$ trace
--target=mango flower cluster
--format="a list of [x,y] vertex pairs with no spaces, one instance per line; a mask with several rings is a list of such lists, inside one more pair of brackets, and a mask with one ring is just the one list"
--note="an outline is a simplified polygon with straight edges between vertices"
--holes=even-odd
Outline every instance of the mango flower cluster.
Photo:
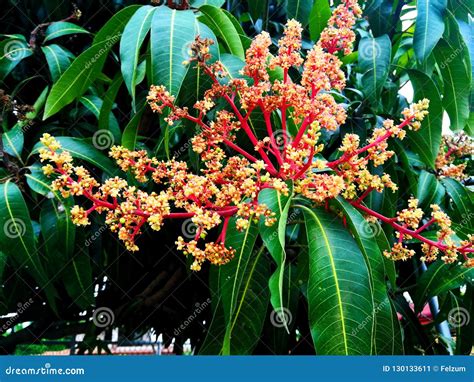
[[[226,234],[231,221],[239,231],[248,229],[251,223],[264,219],[266,225],[275,224],[275,213],[258,200],[258,196],[263,189],[270,188],[288,196],[291,183],[294,192],[316,204],[327,204],[330,199],[341,195],[370,219],[382,221],[394,227],[400,239],[385,256],[395,259],[405,259],[414,255],[403,243],[404,239],[419,239],[423,244],[424,260],[433,261],[441,250],[443,261],[454,262],[460,252],[470,261],[467,255],[473,251],[471,239],[456,246],[451,239],[450,219],[438,206],[432,206],[432,217],[425,224],[416,200],[411,199],[407,208],[394,217],[386,217],[367,207],[363,202],[372,191],[381,192],[386,188],[393,190],[398,189],[388,174],[372,174],[369,167],[382,165],[395,154],[388,149],[387,139],[392,138],[404,139],[407,129],[417,130],[427,113],[429,100],[422,100],[403,111],[403,117],[399,123],[387,119],[381,127],[375,128],[367,143],[362,143],[356,134],[346,134],[339,149],[340,157],[330,162],[322,157],[324,145],[319,142],[321,130],[336,130],[346,119],[345,109],[336,102],[331,92],[344,90],[345,78],[337,52],[350,53],[355,36],[351,29],[361,12],[356,0],[347,0],[337,7],[320,39],[307,54],[304,61],[301,55],[302,27],[296,20],[289,20],[278,44],[278,54],[270,55],[271,38],[266,31],[255,37],[248,50],[240,78],[230,78],[220,61],[211,62],[210,47],[212,40],[197,37],[191,48],[192,57],[187,64],[197,65],[212,81],[212,85],[191,110],[175,105],[175,97],[163,86],[151,86],[147,101],[154,112],[165,114],[166,123],[172,124],[183,119],[191,121],[199,129],[192,139],[192,148],[200,157],[204,166],[199,174],[192,173],[185,162],[175,160],[161,161],[147,155],[145,151],[134,151],[116,146],[109,152],[122,170],[131,173],[140,182],[154,181],[162,191],[149,193],[128,185],[124,178],[114,177],[99,185],[83,167],[74,167],[70,154],[62,150],[54,138],[46,134],[41,140],[45,147],[40,154],[41,160],[52,162],[43,167],[46,174],[57,174],[52,187],[65,195],[85,196],[92,203],[88,210],[76,205],[72,210],[73,222],[80,225],[88,225],[91,212],[106,213],[106,222],[132,252],[138,250],[136,239],[146,223],[154,230],[159,230],[168,218],[192,219],[197,228],[195,237],[190,242],[179,236],[176,242],[178,249],[193,257],[192,270],[199,270],[205,261],[221,266],[231,260],[236,250],[226,245]],[[251,123],[255,110],[263,116],[266,132],[265,136],[256,134]],[[420,233],[432,225],[439,226],[438,241],[428,240]],[[301,71],[301,81],[297,84],[289,76],[289,69]],[[280,67],[281,78],[272,80],[269,72]],[[208,232],[215,229],[219,232],[216,240],[209,240]],[[289,121],[297,131],[289,133]],[[276,115],[281,122],[275,127]],[[243,146],[241,142],[246,140],[250,145]]]
[[473,139],[463,132],[459,132],[453,135],[447,135],[443,136],[438,155],[435,163],[439,178],[440,177],[450,177],[460,181],[464,180],[468,177],[465,172],[467,164],[465,163],[454,164],[455,161],[464,157],[474,155],[474,144]]

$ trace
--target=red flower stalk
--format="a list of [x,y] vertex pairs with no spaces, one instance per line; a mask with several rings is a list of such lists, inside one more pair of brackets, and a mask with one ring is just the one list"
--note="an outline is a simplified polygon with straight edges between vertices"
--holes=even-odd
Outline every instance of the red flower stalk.
[[[89,224],[89,213],[106,213],[106,222],[131,251],[138,250],[135,240],[147,222],[153,230],[159,230],[166,219],[190,217],[197,228],[195,237],[187,243],[181,236],[177,241],[177,248],[194,257],[192,269],[199,270],[206,260],[218,265],[227,263],[234,255],[234,250],[225,246],[228,224],[236,224],[238,230],[246,230],[251,222],[263,218],[268,226],[275,222],[274,213],[258,200],[259,192],[267,187],[288,195],[288,183],[293,183],[294,192],[320,205],[340,195],[371,219],[377,219],[392,226],[400,239],[386,256],[395,259],[406,259],[415,253],[403,246],[403,240],[413,238],[422,242],[423,260],[433,261],[441,250],[445,262],[454,262],[459,252],[473,265],[468,255],[473,252],[472,239],[456,246],[451,238],[450,220],[438,206],[433,205],[431,217],[422,225],[423,214],[415,199],[410,199],[408,208],[399,212],[396,217],[386,217],[366,207],[362,202],[371,192],[397,188],[388,174],[374,175],[368,169],[368,164],[381,165],[395,153],[387,150],[389,138],[403,139],[407,128],[416,130],[427,113],[428,101],[422,100],[404,111],[402,122],[396,126],[392,120],[386,120],[382,127],[374,129],[372,137],[361,147],[358,135],[346,134],[339,149],[342,154],[337,160],[325,161],[320,154],[325,146],[318,143],[321,129],[334,130],[346,120],[345,111],[328,91],[341,91],[346,84],[341,62],[334,53],[339,51],[350,52],[354,38],[351,28],[361,11],[355,0],[346,0],[337,8],[320,40],[308,53],[305,61],[300,57],[302,27],[297,21],[289,20],[279,44],[278,56],[272,57],[269,51],[271,40],[266,31],[257,36],[247,51],[241,78],[229,79],[221,62],[209,63],[211,40],[197,38],[191,48],[193,55],[190,61],[201,68],[212,79],[213,85],[194,106],[193,111],[175,105],[175,97],[162,86],[152,86],[147,99],[152,110],[159,113],[169,110],[165,120],[170,124],[185,118],[198,126],[199,132],[191,139],[193,150],[200,155],[204,168],[199,176],[190,172],[186,163],[175,160],[161,161],[147,156],[145,151],[131,151],[121,147],[112,147],[110,154],[123,171],[131,171],[139,182],[155,181],[163,191],[150,194],[128,185],[126,181],[118,177],[108,179],[101,185],[82,167],[73,166],[71,156],[49,135],[43,135],[42,142],[47,147],[41,150],[41,159],[54,163],[44,166],[45,174],[58,174],[52,185],[64,195],[82,195],[91,202],[91,208],[73,207],[72,214],[73,222],[80,225]],[[264,118],[267,136],[257,136],[249,123],[255,110],[260,110]],[[439,228],[437,241],[427,239],[420,234],[435,224]],[[199,245],[210,229],[221,227],[217,240]],[[288,69],[302,67],[302,79],[298,85],[289,78]],[[271,81],[268,69],[282,68],[282,78]],[[287,127],[290,120],[299,128],[292,138]],[[254,150],[244,149],[239,143],[242,138],[249,140]],[[224,100],[229,109],[216,109],[218,98]],[[281,119],[281,130],[275,127],[276,115]],[[212,108],[216,110],[214,119],[209,118]]]

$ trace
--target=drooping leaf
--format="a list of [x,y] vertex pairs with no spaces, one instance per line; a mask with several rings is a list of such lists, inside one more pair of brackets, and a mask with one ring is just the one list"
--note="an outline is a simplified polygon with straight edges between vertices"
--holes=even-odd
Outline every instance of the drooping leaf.
[[268,282],[269,272],[269,265],[262,248],[258,251],[253,251],[258,232],[257,227],[252,223],[243,233],[236,230],[235,219],[231,219],[226,236],[226,245],[236,249],[235,258],[229,263],[220,267],[219,278],[219,289],[223,304],[224,316],[226,325],[221,354],[250,354],[260,338],[269,300]]
[[374,322],[373,329],[373,346],[374,344],[373,353],[378,355],[385,354],[400,354],[403,352],[401,332],[399,326],[395,324],[397,320],[391,309],[390,301],[385,280],[385,275],[384,258],[379,247],[374,239],[378,232],[377,228],[372,228],[359,212],[345,200],[340,197],[336,199],[336,203],[342,210],[345,216],[356,241],[365,259],[368,269],[374,304],[373,317]]
[[20,126],[16,126],[7,132],[2,134],[3,150],[8,154],[17,158],[21,158],[21,154],[23,149],[24,140],[24,136],[22,128]]
[[244,60],[244,48],[238,33],[233,23],[222,10],[210,5],[206,5],[199,8],[203,15],[198,19],[208,26],[223,43],[226,49],[232,54]]
[[453,202],[454,210],[452,214],[453,228],[458,236],[459,236],[463,239],[467,239],[467,235],[474,233],[474,221],[473,217],[474,205],[472,192],[466,188],[456,180],[449,178],[444,178],[441,182],[445,188],[447,193]]
[[172,95],[177,96],[181,88],[189,66],[184,64],[188,56],[187,52],[194,40],[195,16],[192,11],[180,11],[172,10],[164,6],[157,8],[154,13],[151,25],[151,35],[150,39],[151,53],[150,62],[151,72],[151,76],[150,80],[152,85],[164,85]]
[[[259,194],[259,203],[264,204],[275,213],[276,222],[270,226],[266,225],[264,219],[261,219],[259,226],[259,231],[263,241],[267,249],[270,253],[277,266],[275,271],[270,278],[269,283],[269,287],[271,296],[270,300],[273,307],[276,312],[281,312],[288,308],[284,306],[283,289],[284,273],[286,260],[285,243],[285,235],[287,224],[288,214],[292,199],[293,187],[290,183],[288,196],[283,195],[279,192],[273,189],[264,189]],[[288,331],[288,323],[283,321],[284,326]],[[281,318],[285,319],[284,314]]]
[[440,39],[443,34],[445,25],[444,22],[444,17],[446,10],[447,0],[425,0],[423,1],[417,1],[417,13],[413,43],[416,56],[419,62],[424,62],[430,54]]
[[140,123],[145,107],[142,107],[130,120],[123,132],[121,144],[126,148],[133,150],[136,148],[137,139],[140,126]]
[[83,28],[75,24],[69,22],[65,22],[61,21],[62,22],[55,22],[49,25],[45,32],[45,36],[43,42],[43,43],[62,36],[74,34],[88,34],[89,32]]
[[463,129],[469,117],[469,99],[471,88],[471,74],[463,60],[462,56],[459,52],[460,47],[451,46],[442,38],[434,50],[435,57],[443,78],[444,88],[442,102],[445,109],[449,116],[450,122],[450,129],[454,131]]
[[3,81],[8,74],[24,59],[32,55],[33,53],[32,49],[31,49],[23,36],[18,36],[17,38],[15,34],[15,36],[0,42],[0,81]]
[[135,13],[125,27],[123,35],[120,41],[120,50],[121,70],[123,78],[129,92],[132,97],[132,103],[135,99],[135,89],[137,77],[137,65],[141,46],[151,27],[152,18],[156,8],[152,6],[143,6]]
[[123,9],[112,17],[97,34],[93,41],[93,45],[77,57],[53,86],[46,102],[43,120],[55,114],[85,92],[94,80],[100,74],[108,53],[115,43],[119,41],[123,29],[127,21],[135,12],[140,7],[132,5]]
[[419,200],[420,207],[427,211],[428,211],[431,204],[440,204],[445,194],[445,190],[441,184],[437,180],[435,175],[425,171],[421,171],[419,179],[418,189],[416,198]]
[[414,91],[414,103],[425,98],[430,100],[428,114],[422,122],[419,130],[415,132],[408,131],[407,136],[413,150],[418,154],[425,164],[434,169],[435,160],[441,143],[443,111],[440,94],[434,82],[429,76],[418,70],[409,70],[408,72]]
[[40,259],[35,240],[35,236],[27,205],[19,189],[10,179],[0,185],[0,251],[6,254],[11,261],[15,264],[17,269],[25,271],[34,279],[40,288],[44,291],[53,310],[56,310],[55,299],[55,292],[53,287],[50,283]]
[[[312,210],[306,207],[301,206],[305,217],[309,251],[309,269],[308,292],[309,318],[311,331],[317,354],[323,355],[341,355],[370,354],[372,347],[372,317],[374,308],[369,273],[365,260],[356,243],[341,223],[338,218],[327,213],[320,209]],[[360,323],[369,321],[366,326]]]
[[364,94],[373,104],[377,104],[379,101],[379,96],[383,86],[387,78],[389,70],[391,57],[391,43],[390,39],[386,34],[377,38],[365,37],[361,39],[358,50],[359,56],[359,64],[361,71],[363,74],[361,81],[361,83],[364,89]]
[[52,80],[57,81],[59,77],[63,74],[70,64],[74,56],[69,52],[62,47],[56,44],[49,45],[43,46],[41,48],[46,58],[51,75]]
[[417,288],[414,297],[415,310],[420,311],[429,298],[439,295],[455,288],[459,288],[460,286],[474,281],[474,268],[469,268],[455,264],[447,264],[440,260],[439,260],[429,266],[426,272],[422,274],[417,283]]

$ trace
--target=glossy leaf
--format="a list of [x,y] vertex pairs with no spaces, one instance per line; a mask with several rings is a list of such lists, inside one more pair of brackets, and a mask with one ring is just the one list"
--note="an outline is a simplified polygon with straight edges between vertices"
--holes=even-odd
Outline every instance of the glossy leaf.
[[45,32],[45,36],[43,42],[44,43],[56,38],[68,35],[75,34],[88,34],[89,32],[83,28],[75,24],[68,22],[60,21],[62,22],[55,22],[49,25]]
[[430,204],[440,204],[445,194],[445,190],[443,186],[439,183],[434,174],[429,173],[425,171],[421,171],[418,185],[418,189],[416,197],[419,201],[419,206],[426,211],[430,211]]
[[45,293],[52,309],[56,310],[54,289],[50,283],[44,269],[41,263],[35,240],[34,232],[27,205],[22,195],[20,190],[10,179],[0,185],[0,228],[0,251],[6,254],[11,261],[15,264],[17,269],[24,271],[31,275],[38,285]]
[[[372,317],[374,308],[369,272],[363,256],[356,243],[337,217],[329,214],[320,209],[312,210],[306,207],[302,207],[305,218],[309,251],[309,269],[308,292],[309,317],[311,332],[317,355],[340,355],[371,354],[373,337],[372,327],[373,323]],[[367,325],[360,324],[367,321]]]
[[244,60],[244,49],[238,33],[233,23],[221,9],[208,5],[206,5],[199,8],[203,15],[200,17],[200,21],[207,25],[222,42],[228,51],[232,54]]
[[323,29],[327,26],[327,23],[331,15],[331,9],[328,0],[315,0],[310,14],[309,21],[309,26],[310,36],[313,41],[318,41],[321,33]]
[[46,119],[55,114],[85,92],[96,77],[100,74],[108,53],[114,44],[118,42],[126,22],[138,8],[138,6],[129,6],[112,17],[97,34],[94,40],[93,45],[77,57],[53,86],[46,102],[43,119]]
[[[269,279],[269,286],[271,297],[271,303],[275,312],[282,312],[288,308],[284,306],[283,289],[283,284],[286,258],[285,245],[285,235],[288,218],[288,214],[292,199],[293,186],[288,186],[290,191],[288,196],[283,195],[274,189],[264,189],[259,194],[259,203],[264,204],[275,213],[276,223],[268,227],[262,217],[259,226],[259,231],[266,248],[270,253],[277,266],[275,271]],[[282,313],[283,324],[288,331],[288,322],[286,322],[286,317]]]
[[42,46],[41,48],[46,58],[51,75],[52,80],[55,81],[63,74],[70,64],[74,56],[69,52],[60,46],[56,44],[52,44],[50,45]]
[[427,271],[422,274],[417,283],[417,288],[414,296],[415,310],[420,311],[429,298],[439,295],[455,288],[458,288],[468,282],[471,283],[474,281],[474,268],[469,268],[461,266],[457,264],[447,264],[440,260],[439,260],[429,266]]
[[431,78],[423,72],[416,70],[409,70],[408,72],[414,91],[414,95],[413,102],[426,98],[430,100],[429,113],[422,122],[419,130],[415,132],[409,131],[407,133],[408,139],[413,150],[418,154],[425,164],[434,169],[435,160],[441,143],[442,127],[443,111],[440,94],[435,84]]
[[219,278],[220,285],[219,289],[223,304],[224,316],[226,325],[221,354],[251,354],[260,337],[267,310],[269,295],[268,287],[269,267],[268,261],[263,253],[263,248],[258,251],[253,251],[258,232],[257,227],[252,224],[244,232],[239,232],[235,227],[235,219],[231,219],[226,236],[226,245],[236,249],[235,258],[228,264],[220,267]]
[[24,59],[32,55],[33,53],[32,49],[31,49],[23,36],[16,37],[16,36],[0,42],[0,81],[3,81],[8,74]]
[[450,46],[445,40],[441,40],[434,51],[437,63],[443,77],[444,89],[442,102],[445,109],[449,116],[450,122],[450,129],[454,131],[463,129],[469,117],[469,99],[471,87],[471,82],[470,73],[466,67],[462,56],[459,52],[460,48],[455,46]]
[[440,39],[443,34],[445,25],[444,22],[444,17],[446,10],[447,0],[425,0],[423,1],[417,1],[417,13],[413,43],[416,56],[419,62],[424,62],[430,54]]
[[358,50],[359,56],[359,65],[363,75],[361,81],[364,91],[365,96],[375,104],[379,103],[379,96],[383,86],[387,78],[389,70],[391,57],[391,42],[387,34],[376,38],[366,37],[361,39]]
[[125,27],[123,35],[120,41],[120,52],[121,70],[124,81],[132,97],[132,103],[135,99],[135,88],[137,81],[137,68],[140,51],[141,46],[151,27],[152,18],[156,8],[152,6],[143,6],[135,13]]
[[403,352],[401,344],[402,340],[400,328],[396,323],[398,318],[393,314],[385,280],[385,273],[384,258],[381,251],[374,238],[377,234],[377,228],[371,226],[358,211],[342,198],[338,197],[335,202],[342,210],[345,216],[359,248],[365,259],[368,269],[374,304],[373,317],[374,322],[373,331],[373,353],[378,355],[385,354],[399,354]]
[[155,85],[164,85],[172,95],[177,96],[182,86],[184,78],[190,66],[182,63],[188,59],[188,50],[195,37],[194,33],[195,17],[193,11],[176,11],[163,6],[156,9],[152,20],[150,41],[151,51],[150,63],[151,71],[151,83]]

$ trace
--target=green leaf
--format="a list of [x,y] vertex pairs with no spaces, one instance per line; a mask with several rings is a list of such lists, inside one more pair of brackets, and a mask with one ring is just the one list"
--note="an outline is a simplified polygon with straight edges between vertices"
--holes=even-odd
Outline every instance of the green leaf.
[[[473,217],[474,205],[472,196],[472,192],[467,189],[456,180],[449,178],[443,178],[441,181],[447,192],[454,204],[455,210],[454,220],[458,223],[470,233],[474,232],[474,221]],[[454,230],[459,234],[458,229]]]
[[[308,292],[309,317],[311,332],[316,349],[317,355],[366,355],[371,354],[372,342],[372,317],[374,308],[368,269],[363,256],[354,240],[340,222],[338,217],[332,216],[320,209],[312,210],[306,207],[298,206],[303,209],[305,218],[309,250],[309,269]],[[365,326],[360,324],[369,321]]]
[[310,14],[309,21],[309,28],[311,40],[318,41],[321,33],[323,29],[327,26],[328,21],[331,16],[331,9],[328,0],[315,0]]
[[15,126],[9,131],[1,135],[3,144],[3,148],[6,153],[19,159],[21,159],[21,154],[23,149],[24,139],[23,129],[19,126]]
[[439,295],[453,289],[458,288],[466,283],[474,281],[474,268],[469,268],[455,264],[447,264],[440,260],[439,260],[429,266],[426,272],[422,274],[417,283],[417,288],[414,297],[415,311],[421,311],[424,305],[429,298]]
[[422,122],[419,130],[415,132],[411,130],[407,132],[408,139],[413,150],[418,154],[425,164],[434,169],[435,160],[437,156],[441,142],[442,128],[443,111],[440,94],[435,84],[431,78],[423,72],[416,70],[408,70],[409,77],[414,90],[414,96],[413,101],[416,102],[422,99],[426,98],[430,100],[429,113]]
[[234,248],[236,252],[235,258],[229,263],[220,267],[219,278],[219,288],[222,301],[226,326],[221,353],[225,355],[232,354],[251,354],[260,337],[267,309],[269,297],[268,285],[269,269],[268,261],[263,253],[263,247],[257,252],[253,251],[258,232],[257,227],[252,223],[243,233],[236,230],[234,218],[230,220],[226,236],[226,246]]
[[8,74],[24,59],[32,55],[33,53],[32,49],[31,49],[23,36],[18,37],[12,37],[0,42],[0,81],[3,81]]
[[445,25],[444,22],[444,17],[446,10],[447,0],[419,0],[417,3],[417,14],[413,42],[416,58],[422,63],[426,60],[440,39],[443,34]]
[[45,266],[48,272],[50,278],[56,278],[63,270],[74,254],[75,227],[72,223],[70,216],[70,209],[73,204],[72,198],[67,200],[61,199],[59,201],[53,200],[46,200],[42,206],[40,217],[41,233],[43,240],[44,249],[46,254],[45,259],[47,262]]
[[[276,270],[269,279],[270,299],[275,312],[282,312],[289,307],[285,307],[283,295],[283,286],[286,257],[285,246],[285,235],[287,224],[288,214],[292,199],[293,193],[293,185],[289,184],[289,196],[284,195],[273,189],[265,189],[261,191],[258,197],[259,203],[264,204],[275,213],[276,222],[271,226],[267,226],[263,217],[260,221],[259,226],[259,231],[266,248],[270,253],[277,266]],[[281,313],[284,327],[289,331],[285,315]]]
[[135,150],[140,126],[140,122],[142,118],[145,107],[142,107],[130,120],[123,132],[121,144],[126,148],[131,150]]
[[373,227],[365,220],[361,214],[344,199],[338,197],[335,201],[338,206],[342,209],[350,228],[359,247],[365,259],[369,273],[369,278],[372,291],[374,308],[373,313],[373,320],[374,324],[373,329],[373,353],[378,355],[385,354],[400,354],[403,352],[401,331],[397,321],[396,314],[393,314],[387,288],[385,281],[385,273],[384,258],[379,247],[374,239],[380,229],[380,226]]
[[428,211],[430,210],[430,204],[440,204],[445,194],[445,190],[443,186],[438,182],[435,175],[422,170],[420,174],[417,193],[416,197],[419,201],[419,205],[423,210]]
[[60,46],[56,44],[52,44],[50,45],[42,46],[41,48],[46,58],[53,82],[58,80],[59,77],[63,74],[70,64],[74,56],[69,52]]
[[55,297],[55,292],[47,277],[44,269],[41,263],[35,240],[35,236],[27,205],[19,189],[11,180],[8,180],[0,185],[0,251],[6,254],[16,265],[17,269],[26,270],[44,291],[53,310],[56,309],[54,297]]
[[471,87],[471,83],[470,72],[466,66],[460,53],[460,48],[455,46],[451,46],[442,38],[434,50],[435,57],[443,77],[444,89],[442,102],[445,109],[449,116],[450,122],[450,129],[454,131],[463,129],[469,117],[469,99]]
[[89,32],[83,28],[75,24],[68,22],[55,22],[50,24],[46,30],[45,35],[43,42],[44,43],[51,40],[62,36],[74,34],[88,34]]
[[150,59],[151,73],[151,83],[155,85],[164,85],[170,93],[176,96],[178,95],[189,67],[183,63],[189,57],[187,52],[194,39],[195,17],[193,11],[180,11],[172,10],[164,6],[157,8],[152,19],[150,43],[151,47],[151,55]]
[[313,5],[313,0],[297,0],[293,1],[288,1],[286,6],[287,16],[288,19],[295,19],[299,21],[303,26],[307,26],[309,20]]
[[84,93],[101,72],[109,51],[119,40],[126,22],[133,14],[137,10],[139,6],[129,6],[120,11],[111,18],[97,34],[93,42],[93,45],[77,57],[53,86],[46,102],[43,120],[55,114],[78,97]]
[[114,107],[114,103],[121,86],[123,82],[123,77],[118,73],[110,86],[106,92],[101,106],[98,118],[98,126],[99,130],[110,130],[114,133],[114,130],[120,131],[116,118],[112,111]]
[[137,65],[141,46],[151,27],[151,23],[154,12],[156,8],[152,6],[143,6],[135,13],[125,27],[123,35],[120,41],[120,50],[121,70],[123,78],[128,90],[132,97],[132,102],[135,103],[135,90],[137,78]]
[[227,50],[232,54],[244,60],[245,55],[244,48],[238,32],[229,17],[220,9],[210,5],[203,5],[200,9],[202,16],[198,17],[200,21],[207,25],[222,42]]
[[[112,160],[107,157],[107,156],[85,140],[83,139],[68,137],[55,137],[65,151],[69,151],[72,157],[84,160],[101,169],[109,175],[114,175],[117,171]],[[34,146],[31,154],[37,154],[39,149],[44,146],[39,142]]]
[[378,104],[380,101],[379,97],[384,84],[387,78],[389,71],[391,56],[391,41],[387,34],[376,38],[366,37],[361,39],[358,50],[359,56],[358,60],[361,71],[363,75],[361,79],[361,83],[364,89],[365,96],[374,104]]

